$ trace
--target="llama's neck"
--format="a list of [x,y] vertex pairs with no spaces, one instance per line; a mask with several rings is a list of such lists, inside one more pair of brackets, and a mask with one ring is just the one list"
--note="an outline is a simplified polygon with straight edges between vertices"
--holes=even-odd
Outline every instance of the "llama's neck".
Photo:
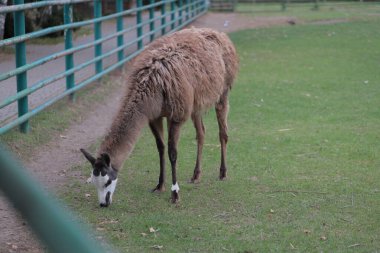
[[139,111],[137,106],[133,104],[124,103],[105,138],[100,147],[99,154],[106,153],[110,155],[111,159],[111,164],[115,169],[119,170],[132,151],[135,145],[143,127],[148,121],[147,117]]

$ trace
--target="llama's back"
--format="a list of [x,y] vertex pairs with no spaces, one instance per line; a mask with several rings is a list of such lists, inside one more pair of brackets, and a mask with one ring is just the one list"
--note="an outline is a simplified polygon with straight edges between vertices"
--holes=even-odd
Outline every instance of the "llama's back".
[[225,66],[226,72],[225,81],[227,86],[231,89],[238,70],[239,63],[237,54],[234,46],[229,37],[224,33],[218,32],[214,30],[207,28],[200,28],[202,29],[197,29],[200,34],[207,40],[216,44],[221,48],[222,52],[222,56]]
[[192,113],[206,109],[214,105],[225,91],[231,88],[233,81],[237,71],[237,59],[235,50],[229,38],[224,34],[216,32],[210,29],[196,29],[192,28],[183,30],[165,37],[158,39],[150,44],[136,59],[129,77],[129,81],[132,86],[129,90],[140,93],[139,97],[154,98],[154,104],[158,104],[162,100],[162,111],[167,111],[169,116],[180,119],[187,118]]

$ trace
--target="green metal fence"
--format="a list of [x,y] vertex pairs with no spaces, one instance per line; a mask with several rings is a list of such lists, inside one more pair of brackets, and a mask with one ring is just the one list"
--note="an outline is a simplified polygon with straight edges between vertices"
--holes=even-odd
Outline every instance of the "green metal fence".
[[1,170],[0,185],[0,190],[2,190],[15,207],[23,216],[34,231],[49,249],[49,252],[60,252],[65,253],[69,252],[96,253],[105,252],[103,248],[89,236],[90,234],[76,224],[73,219],[76,219],[67,214],[67,210],[59,203],[46,194],[40,185],[26,174],[24,169],[0,143],[0,166]]
[[[102,16],[102,0],[64,0],[46,1],[24,4],[24,0],[14,0],[13,5],[0,8],[0,14],[13,13],[14,17],[14,29],[15,37],[0,41],[0,47],[15,45],[16,68],[6,73],[0,73],[0,90],[1,82],[12,77],[17,76],[17,94],[8,97],[0,103],[0,109],[17,102],[18,106],[18,118],[0,127],[0,135],[18,125],[23,133],[29,132],[29,119],[52,104],[66,96],[70,96],[71,101],[75,99],[75,92],[114,70],[121,67],[143,50],[144,39],[152,40],[157,37],[180,29],[207,11],[207,0],[166,0],[158,1],[150,0],[149,5],[143,5],[141,0],[136,0],[136,8],[123,10],[123,0],[115,0],[115,12],[109,15]],[[25,11],[34,8],[38,8],[63,4],[64,24],[25,34]],[[29,63],[26,60],[26,41],[59,31],[64,31],[64,50],[52,54]],[[34,84],[28,83],[27,72],[32,69],[61,57],[65,57],[65,71],[48,77]],[[28,96],[33,93],[63,78],[66,78],[66,90],[58,95],[45,101],[33,109],[28,109]],[[73,21],[73,5],[90,1],[93,6],[94,19],[76,22]],[[94,34],[94,40],[77,46],[73,46],[73,29],[93,24]],[[94,48],[94,57],[90,60],[77,65],[74,61],[74,54],[92,47]],[[86,79],[79,82],[75,82],[75,73],[91,65],[95,67],[95,74]],[[116,32],[102,37],[102,23],[109,20],[116,20]],[[103,43],[116,38],[118,42],[112,50],[105,52],[101,49]],[[127,27],[123,27],[123,17],[132,14],[136,16],[136,23]],[[107,66],[103,64],[105,59],[117,54],[117,61]],[[125,33],[136,31],[136,38],[130,41],[124,39]],[[137,49],[127,54],[127,50],[137,45]],[[149,13],[148,19],[143,20],[143,13]],[[144,27],[149,27],[148,31],[144,31]],[[157,13],[155,9],[161,9]]]

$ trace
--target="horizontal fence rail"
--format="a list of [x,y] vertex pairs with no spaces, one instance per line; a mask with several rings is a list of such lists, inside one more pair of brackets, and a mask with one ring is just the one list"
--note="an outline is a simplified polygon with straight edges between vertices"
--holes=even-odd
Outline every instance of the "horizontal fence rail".
[[[68,0],[46,1],[24,4],[22,0],[14,0],[14,5],[0,8],[0,15],[14,15],[15,36],[0,41],[0,47],[15,46],[16,50],[16,68],[0,74],[0,90],[4,88],[3,82],[8,79],[17,77],[17,93],[2,99],[0,103],[0,110],[17,102],[18,106],[18,118],[8,121],[0,127],[0,135],[19,125],[22,132],[28,132],[29,128],[28,120],[35,115],[62,98],[69,95],[72,101],[76,91],[99,79],[108,73],[122,66],[129,61],[143,50],[143,45],[162,35],[181,29],[207,11],[207,0],[173,0],[151,1],[146,5],[142,5],[142,0],[137,0],[137,7],[123,10],[123,0],[115,0],[115,10],[109,15],[102,15],[102,0]],[[62,25],[57,25],[35,32],[25,33],[25,12],[37,8],[62,5],[63,19]],[[64,31],[64,41],[63,50],[57,51],[28,63],[26,59],[29,40],[50,34]],[[28,96],[53,84],[66,77],[65,90],[45,100],[40,104],[29,109]],[[34,83],[28,81],[27,75],[28,71],[32,71],[36,68],[48,66],[52,61],[65,57],[65,67],[63,71],[49,75],[44,73],[45,78]],[[93,18],[82,21],[73,21],[73,13],[77,3],[86,3],[93,8]],[[73,33],[74,29],[91,26],[92,24],[94,31],[94,39],[84,42],[77,45],[73,39]],[[75,64],[75,57],[80,53],[94,47],[93,57],[79,64]],[[115,21],[115,32],[102,36],[102,23]],[[95,72],[83,80],[76,80],[76,73],[88,69],[93,64]],[[105,51],[102,47],[103,44],[112,40],[116,40],[114,47]],[[112,58],[115,55],[115,60],[110,64],[105,65],[105,60]],[[124,22],[124,18],[135,19],[131,24]],[[134,37],[127,40],[126,35],[134,32]]]

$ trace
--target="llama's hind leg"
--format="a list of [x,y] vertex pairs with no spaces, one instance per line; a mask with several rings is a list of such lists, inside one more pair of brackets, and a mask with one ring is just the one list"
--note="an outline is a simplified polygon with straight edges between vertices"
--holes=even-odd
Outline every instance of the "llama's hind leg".
[[165,179],[165,146],[164,142],[163,125],[163,120],[164,119],[160,118],[149,123],[150,128],[155,138],[157,147],[159,153],[160,165],[160,172],[158,185],[151,191],[153,192],[161,192],[165,191],[165,185],[164,187]]
[[202,153],[203,146],[204,142],[205,130],[201,115],[193,115],[192,118],[193,123],[196,130],[197,148],[197,156],[196,163],[193,175],[190,181],[191,183],[195,183],[199,182],[200,178],[201,171]]
[[219,177],[221,181],[222,180],[226,178],[227,171],[226,158],[226,147],[228,139],[228,132],[227,117],[229,108],[228,97],[228,92],[225,92],[218,103],[215,105],[216,112],[219,128],[219,136],[221,147],[221,158],[220,173]]
[[171,164],[172,172],[172,180],[171,195],[171,199],[172,203],[177,203],[179,200],[179,188],[176,176],[176,172],[177,150],[177,146],[179,138],[180,132],[181,123],[170,120],[170,122],[168,119],[168,153]]

